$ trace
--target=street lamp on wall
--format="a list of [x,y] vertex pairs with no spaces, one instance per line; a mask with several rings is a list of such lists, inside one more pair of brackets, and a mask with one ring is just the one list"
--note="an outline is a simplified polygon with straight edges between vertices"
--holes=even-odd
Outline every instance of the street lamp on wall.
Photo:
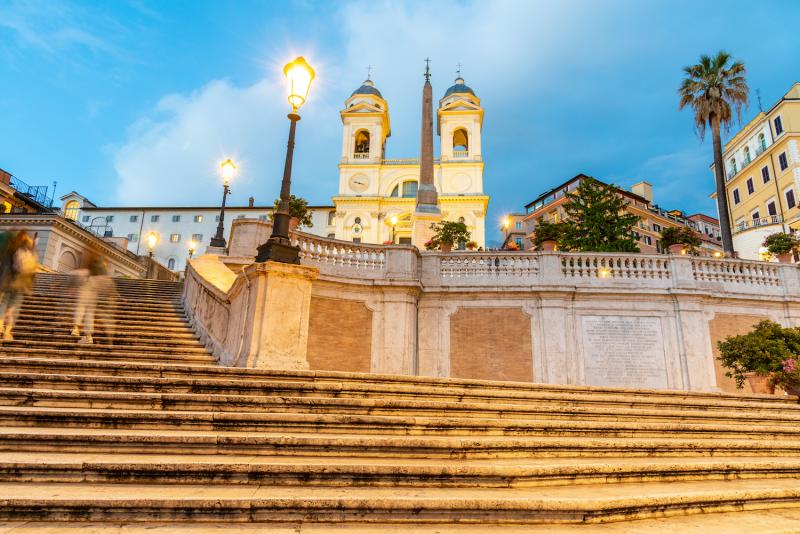
[[226,202],[226,198],[230,191],[229,185],[236,172],[237,168],[231,159],[226,159],[220,166],[221,172],[223,179],[223,194],[221,208],[216,233],[212,238],[210,243],[212,247],[218,247],[223,248],[227,245],[224,236],[224,213]]
[[197,245],[196,241],[192,240],[190,240],[188,245],[189,259],[191,259],[195,251],[196,251]]
[[397,216],[393,216],[390,218],[390,222],[392,227],[392,244],[395,244],[396,226],[398,222],[398,220]]
[[289,137],[288,141],[278,209],[274,215],[272,233],[267,242],[259,246],[256,262],[275,261],[285,263],[299,263],[299,248],[292,246],[289,237],[289,223],[290,219],[289,208],[291,181],[291,171],[297,121],[301,120],[297,110],[306,102],[311,83],[315,76],[315,72],[302,56],[284,66],[284,72],[288,85],[288,100],[293,110],[288,115],[290,122]]
[[149,252],[149,257],[152,258],[153,256],[154,250],[157,244],[158,240],[158,235],[154,232],[149,232],[147,236],[147,244]]

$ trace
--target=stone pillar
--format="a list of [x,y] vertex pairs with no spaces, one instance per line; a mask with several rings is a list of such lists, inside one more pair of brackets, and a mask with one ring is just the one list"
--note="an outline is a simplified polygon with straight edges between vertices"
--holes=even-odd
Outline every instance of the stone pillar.
[[383,374],[417,375],[417,302],[419,289],[415,288],[401,287],[396,288],[384,287],[382,297],[381,314],[373,319],[373,354],[377,353],[372,362],[371,372]]
[[571,309],[572,295],[565,293],[547,293],[541,292],[539,296],[539,302],[527,312],[532,315],[534,323],[532,345],[535,358],[534,375],[537,382],[556,384],[573,384],[577,383],[576,371],[577,349],[574,337],[577,330],[573,324]]
[[683,389],[694,391],[720,391],[717,387],[713,355],[709,333],[709,327],[701,297],[690,294],[682,294],[680,290],[674,290],[676,318],[676,323],[682,372],[684,380]]
[[307,348],[312,282],[318,277],[319,269],[312,267],[268,261],[252,264],[244,270],[249,283],[246,289],[248,312],[241,315],[243,322],[239,327],[244,329],[243,349],[247,356],[246,367],[263,369],[294,370],[308,369]]

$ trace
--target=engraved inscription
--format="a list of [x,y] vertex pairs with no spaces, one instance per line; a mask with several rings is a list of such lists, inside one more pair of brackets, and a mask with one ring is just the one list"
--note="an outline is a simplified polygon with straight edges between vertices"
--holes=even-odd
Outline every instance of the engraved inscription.
[[668,388],[664,346],[660,319],[656,317],[606,316],[583,316],[582,321],[582,330],[584,354],[584,369],[585,381],[586,385],[641,388]]

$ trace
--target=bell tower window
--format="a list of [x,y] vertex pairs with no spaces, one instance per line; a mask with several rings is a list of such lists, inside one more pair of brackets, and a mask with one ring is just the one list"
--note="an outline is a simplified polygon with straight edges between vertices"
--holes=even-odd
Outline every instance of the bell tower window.
[[414,198],[417,196],[418,184],[416,181],[407,181],[402,184],[402,194],[403,198]]
[[463,128],[459,128],[454,131],[453,136],[453,157],[468,157],[468,135],[467,131]]
[[355,134],[354,153],[354,159],[368,159],[370,151],[370,133],[366,130],[360,130]]

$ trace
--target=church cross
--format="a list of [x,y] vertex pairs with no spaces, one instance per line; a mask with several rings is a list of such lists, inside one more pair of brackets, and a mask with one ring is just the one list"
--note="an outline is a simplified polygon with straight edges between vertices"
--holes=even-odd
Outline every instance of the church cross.
[[373,66],[369,65],[367,67],[368,76],[367,74],[367,80],[371,80],[371,73],[372,67]]
[[463,66],[460,62],[458,63],[457,64],[457,72],[456,70],[457,77],[461,77],[461,67]]

